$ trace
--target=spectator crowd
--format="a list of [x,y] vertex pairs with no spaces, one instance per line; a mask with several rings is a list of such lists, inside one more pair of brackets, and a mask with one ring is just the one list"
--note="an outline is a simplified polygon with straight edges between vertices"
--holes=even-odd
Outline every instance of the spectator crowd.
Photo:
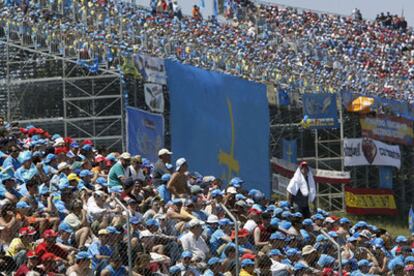
[[[240,275],[338,275],[340,267],[343,275],[414,275],[414,236],[391,236],[386,229],[380,229],[363,221],[354,223],[345,217],[337,217],[319,208],[308,214],[299,212],[300,208],[286,201],[270,200],[258,189],[247,190],[243,180],[236,176],[227,182],[213,176],[202,176],[182,156],[172,163],[172,153],[167,149],[159,149],[159,158],[154,164],[141,156],[128,153],[109,152],[88,140],[78,141],[31,126],[20,128],[15,124],[6,124],[1,128],[0,151],[1,172],[0,197],[0,273],[18,275],[126,275],[130,272],[135,275],[236,275],[236,258],[240,264]],[[128,215],[130,224],[132,266],[128,267]],[[235,215],[238,227],[236,248],[235,223],[227,216],[226,207]],[[330,239],[334,240],[341,246],[339,253]],[[343,258],[338,264],[338,252]]]
[[[80,141],[47,132],[34,126],[21,127],[0,121],[0,273],[20,275],[153,275],[236,275],[236,259],[240,264],[240,275],[350,275],[414,275],[414,236],[391,236],[388,232],[364,221],[352,222],[345,217],[338,217],[320,209],[312,210],[311,214],[298,212],[298,206],[265,197],[262,191],[255,189],[247,190],[244,181],[237,176],[227,181],[213,176],[203,176],[180,155],[173,163],[171,152],[167,149],[159,149],[157,162],[153,162],[139,155],[132,156],[127,152],[110,152],[89,140]],[[75,56],[83,60],[97,59],[110,68],[117,65],[117,57],[140,53],[175,59],[208,69],[223,71],[250,79],[286,85],[290,89],[335,92],[338,88],[408,100],[412,99],[414,64],[413,33],[402,17],[381,14],[375,21],[364,20],[357,9],[350,17],[327,14],[269,5],[256,5],[246,1],[226,1],[224,22],[219,23],[217,18],[204,18],[198,7],[194,6],[192,17],[183,16],[177,2],[151,1],[151,10],[140,9],[127,3],[111,1],[54,1],[8,1],[1,2],[0,35],[32,43],[37,47],[47,47],[67,56]],[[128,267],[128,230],[131,234],[132,267]],[[239,230],[227,214],[225,208],[229,209],[236,217]],[[340,245],[340,253],[333,244],[332,239]]]
[[49,49],[66,56],[87,60],[99,60],[101,66],[114,67],[121,62],[119,58],[136,54],[148,54],[164,58],[170,58],[212,70],[218,70],[253,80],[271,83],[299,92],[318,91],[332,92],[344,90],[411,101],[413,93],[414,62],[413,33],[402,16],[380,14],[375,20],[365,20],[357,8],[349,17],[273,5],[255,4],[249,1],[224,0],[224,17],[204,18],[196,4],[190,17],[184,17],[176,1],[150,0],[150,10],[146,10],[121,1],[25,1],[9,0],[4,2],[0,13],[1,33],[40,49]]

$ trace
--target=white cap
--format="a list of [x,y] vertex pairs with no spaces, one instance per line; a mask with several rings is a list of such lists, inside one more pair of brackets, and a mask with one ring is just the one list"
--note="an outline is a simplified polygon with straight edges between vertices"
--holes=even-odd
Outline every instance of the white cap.
[[58,164],[58,171],[61,171],[65,169],[70,168],[70,165],[69,164],[65,162],[62,162]]
[[192,219],[192,221],[191,219],[189,223],[188,221],[188,227],[191,228],[192,228],[199,225],[203,225],[205,223],[200,220],[196,219]]
[[186,163],[186,159],[184,158],[179,158],[176,162],[176,171],[180,171],[178,170],[180,169],[182,165]]
[[159,149],[158,156],[166,155],[165,154],[171,155],[173,153],[168,150],[169,149],[164,148],[160,150]]
[[54,144],[53,147],[56,147],[64,145],[65,143],[64,139],[61,137],[60,137],[56,139]]
[[232,194],[237,194],[237,192],[236,188],[231,186],[232,187],[228,187],[227,189],[227,193]]
[[218,217],[215,215],[209,215],[207,221],[207,223],[218,223]]
[[125,160],[131,159],[131,154],[127,152],[122,153],[119,157],[119,159],[127,159]]

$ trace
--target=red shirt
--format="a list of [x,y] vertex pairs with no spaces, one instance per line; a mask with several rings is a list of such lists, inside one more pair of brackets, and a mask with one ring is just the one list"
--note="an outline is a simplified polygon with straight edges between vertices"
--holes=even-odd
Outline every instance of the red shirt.
[[49,246],[45,243],[47,242],[41,242],[36,248],[35,250],[37,257],[38,255],[40,259],[44,253],[51,253],[63,259],[66,259],[68,254],[67,253],[64,249],[59,246],[55,244],[49,245]]

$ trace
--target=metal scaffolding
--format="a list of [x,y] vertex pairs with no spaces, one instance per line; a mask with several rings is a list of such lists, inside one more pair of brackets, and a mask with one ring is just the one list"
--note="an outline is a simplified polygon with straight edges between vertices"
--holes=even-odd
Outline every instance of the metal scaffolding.
[[91,73],[80,65],[76,53],[69,51],[59,51],[63,46],[56,47],[51,43],[43,44],[35,39],[26,37],[10,30],[5,30],[0,40],[0,114],[9,121],[17,121],[23,124],[32,123],[47,130],[51,133],[62,133],[75,139],[89,139],[106,147],[110,150],[125,150],[124,104],[125,98],[120,74],[106,64],[100,64],[99,69],[96,73]]

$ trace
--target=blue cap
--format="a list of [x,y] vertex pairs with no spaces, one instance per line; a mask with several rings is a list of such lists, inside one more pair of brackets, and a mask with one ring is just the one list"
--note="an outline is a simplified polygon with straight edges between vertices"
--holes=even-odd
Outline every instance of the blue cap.
[[274,214],[276,216],[277,216],[281,214],[282,212],[283,214],[283,209],[278,207],[276,209],[275,207]]
[[78,143],[76,142],[72,142],[70,145],[70,147],[75,148],[79,148],[80,147]]
[[296,262],[298,263],[295,263],[294,267],[294,271],[299,271],[304,269],[308,269],[309,267],[304,264],[300,262]]
[[239,193],[238,195],[237,193],[235,197],[236,201],[241,200],[243,200],[247,198],[242,194]]
[[282,254],[280,250],[278,249],[272,249],[269,253],[268,255],[271,256],[282,256]]
[[21,153],[18,159],[19,159],[20,162],[23,163],[32,159],[32,155],[30,151],[25,151]]
[[105,178],[103,177],[99,177],[96,179],[96,183],[102,186],[108,186],[108,184]]
[[388,263],[388,268],[390,271],[394,271],[397,267],[404,267],[404,263],[402,259],[398,257],[397,257],[393,259]]
[[358,266],[358,267],[365,266],[369,266],[369,267],[373,265],[368,261],[369,260],[363,259],[357,262]]
[[255,196],[257,193],[260,193],[260,191],[256,189],[250,189],[248,193],[248,196],[251,197]]
[[352,236],[348,238],[347,237],[347,242],[349,242],[349,243],[357,241],[357,237],[353,236]]
[[72,151],[68,151],[66,154],[67,157],[70,158],[75,158],[76,156]]
[[316,237],[316,241],[319,242],[328,240],[324,235],[320,234]]
[[335,258],[334,258],[331,256],[324,254],[322,254],[319,259],[317,263],[321,268],[323,268],[331,265],[335,262]]
[[304,219],[302,223],[302,225],[307,226],[312,226],[313,225],[313,221],[310,219]]
[[181,258],[192,258],[193,256],[192,252],[188,250],[184,250],[181,255]]
[[358,221],[354,226],[355,229],[366,227],[368,227],[368,223],[364,221]]
[[337,238],[338,236],[338,234],[334,231],[330,231],[329,230],[328,235],[333,238]]
[[113,162],[117,161],[116,157],[111,153],[110,155],[109,153],[106,157],[106,159]]
[[324,220],[324,216],[321,214],[316,214],[311,217],[313,221],[314,219],[314,221],[317,220]]
[[108,233],[113,234],[121,234],[121,232],[117,230],[117,228],[113,226],[108,226],[106,229]]
[[223,192],[219,189],[214,189],[211,193],[212,198],[215,198],[219,196],[223,196]]
[[286,253],[287,256],[290,257],[301,253],[298,249],[294,248],[291,248],[287,250]]
[[279,223],[279,227],[285,230],[289,230],[291,228],[292,224],[291,222],[287,221],[283,221]]
[[282,208],[289,208],[290,206],[289,202],[287,201],[280,201],[279,203],[279,207]]
[[153,219],[148,219],[148,221],[147,219],[145,223],[146,225],[147,226],[155,226],[159,227],[159,224],[157,220]]
[[234,224],[231,220],[227,218],[222,218],[224,219],[220,219],[218,223],[221,227],[222,226],[233,225]]
[[291,212],[289,211],[283,211],[281,215],[283,219],[284,218],[288,218],[292,216]]
[[87,260],[91,259],[91,258],[90,254],[86,251],[81,251],[77,253],[75,257],[76,257],[76,260]]
[[109,190],[110,193],[122,193],[123,191],[123,190],[122,186],[112,186],[114,187],[110,187]]
[[298,218],[302,218],[303,217],[302,213],[298,212],[295,212],[293,215],[293,217]]
[[93,173],[89,170],[82,170],[79,175],[80,177],[93,176]]
[[63,222],[59,225],[58,230],[61,231],[66,232],[72,234],[74,231],[72,227],[68,224],[64,222]]
[[255,262],[250,259],[244,259],[243,261],[242,259],[241,266],[242,267],[250,266],[253,265],[254,267],[255,263]]
[[284,240],[286,239],[286,235],[285,235],[281,232],[277,231],[277,232],[272,233],[269,239],[272,240]]
[[57,157],[55,154],[49,153],[45,158],[43,162],[46,164],[48,164],[52,161],[56,159]]
[[409,264],[410,263],[414,263],[414,256],[407,256],[404,261],[405,265]]
[[221,259],[217,257],[213,257],[209,259],[207,264],[210,266],[221,263]]
[[35,151],[33,154],[33,157],[42,157],[43,155],[43,153],[39,151]]
[[31,206],[25,201],[20,201],[16,204],[16,208],[18,209],[22,209],[31,208]]
[[384,240],[381,238],[376,238],[372,240],[372,245],[375,247],[379,248],[383,248],[385,244]]
[[140,218],[139,218],[135,216],[134,216],[130,218],[130,223],[136,225],[140,223],[141,222]]
[[340,224],[352,223],[351,222],[348,218],[344,217],[342,217],[339,221]]
[[165,174],[163,174],[161,178],[162,181],[166,182],[170,180],[171,178],[171,174],[167,173]]
[[53,134],[53,137],[52,135],[51,140],[55,140],[59,138],[60,138],[62,137],[58,134]]
[[270,224],[272,227],[278,227],[279,225],[280,220],[277,218],[275,217],[271,219]]
[[93,149],[91,145],[87,144],[83,146],[82,145],[82,150],[87,151],[91,151]]
[[235,187],[237,188],[241,187],[241,186],[244,182],[241,178],[237,177],[235,177],[230,180],[230,185]]
[[396,243],[403,243],[408,242],[408,240],[405,236],[401,235],[399,236],[397,236],[397,238],[395,240]]
[[175,266],[171,266],[169,269],[169,273],[172,274],[178,273],[181,272],[181,267],[177,265],[173,265]]

